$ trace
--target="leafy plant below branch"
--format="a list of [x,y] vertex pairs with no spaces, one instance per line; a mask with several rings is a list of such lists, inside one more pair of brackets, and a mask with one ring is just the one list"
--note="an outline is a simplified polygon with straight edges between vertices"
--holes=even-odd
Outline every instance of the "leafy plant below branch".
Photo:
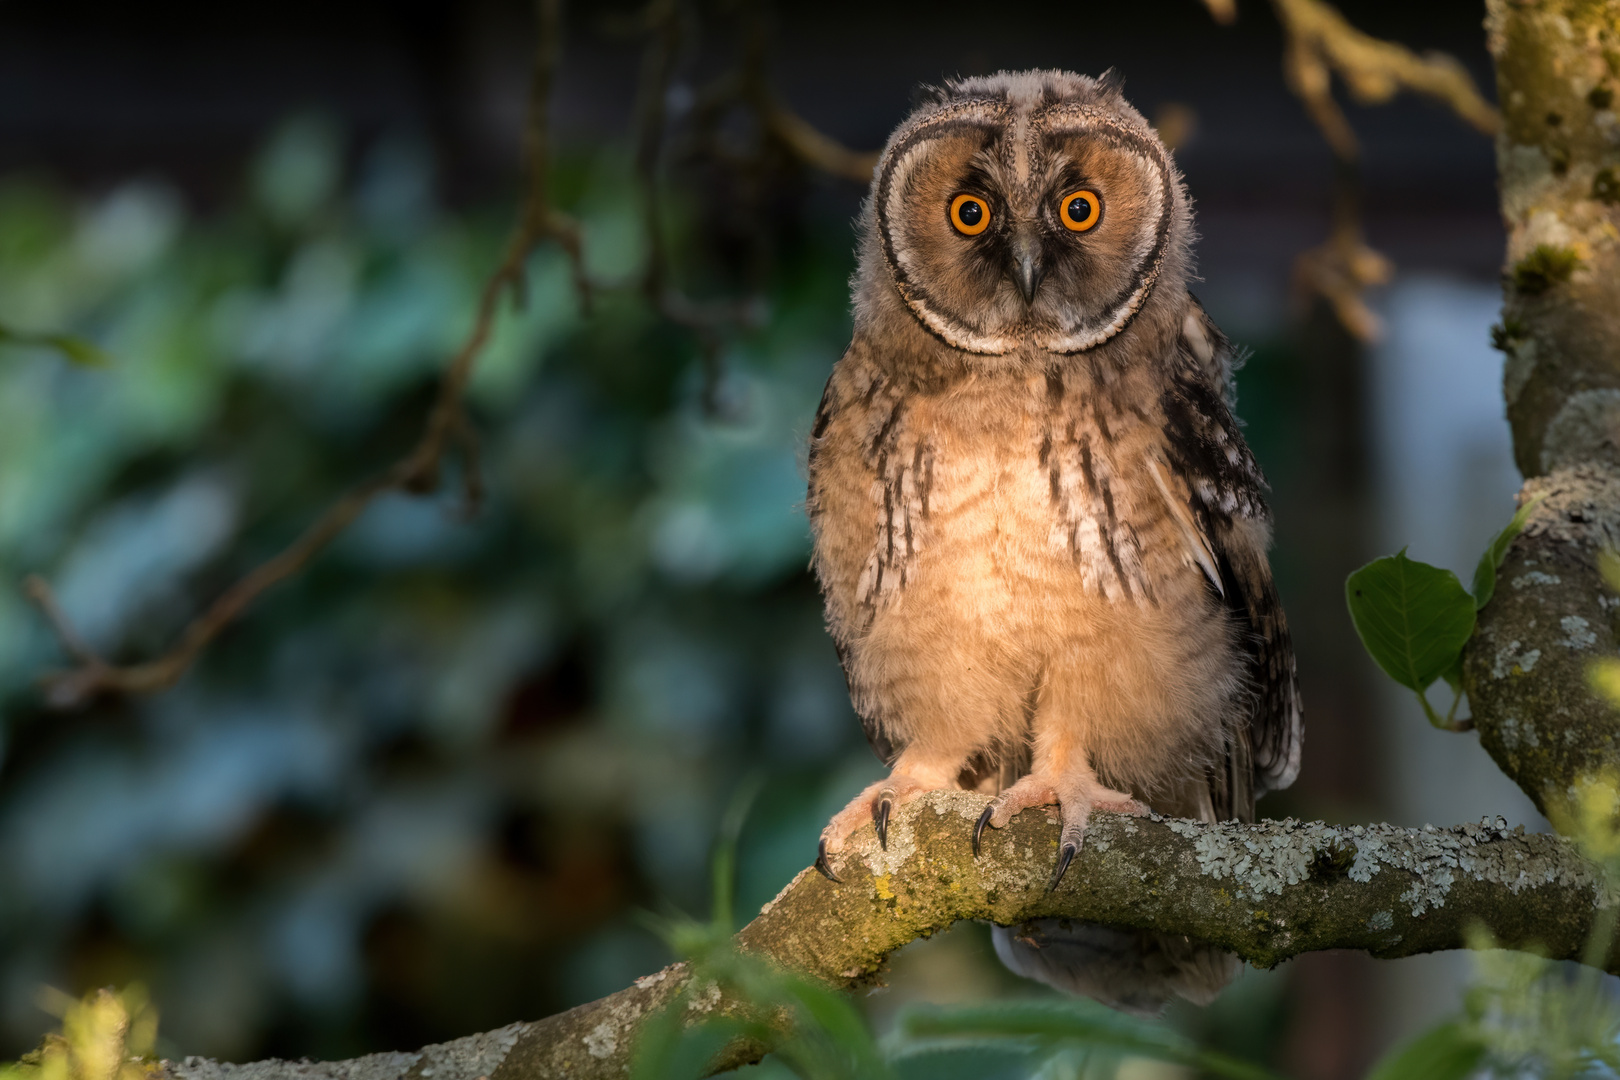
[[[1466,730],[1472,722],[1454,717],[1461,698],[1461,653],[1474,632],[1477,614],[1494,595],[1496,573],[1510,546],[1540,499],[1527,502],[1492,540],[1480,558],[1473,576],[1473,594],[1465,590],[1454,572],[1406,557],[1405,549],[1365,565],[1346,578],[1346,599],[1352,619],[1365,648],[1386,674],[1415,693],[1432,725],[1447,730]],[[1453,691],[1453,703],[1444,718],[1436,712],[1426,696],[1427,688],[1443,677]]]

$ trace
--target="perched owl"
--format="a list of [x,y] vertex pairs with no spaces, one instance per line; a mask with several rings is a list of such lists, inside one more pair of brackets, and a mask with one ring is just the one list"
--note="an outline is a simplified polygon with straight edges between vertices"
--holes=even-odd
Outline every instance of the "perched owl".
[[[1189,198],[1168,151],[1113,78],[1036,70],[960,80],[935,91],[889,138],[864,209],[854,299],[854,339],[829,379],[810,437],[808,507],[828,622],[868,739],[893,772],[861,793],[825,827],[817,867],[829,876],[849,834],[871,819],[883,843],[892,808],[925,790],[956,787],[996,794],[970,839],[1027,808],[1057,805],[1062,822],[1054,888],[1080,848],[1092,809],[1250,821],[1257,796],[1292,783],[1300,763],[1301,719],[1291,646],[1268,566],[1269,521],[1263,479],[1230,409],[1231,347],[1188,290],[1194,235]],[[1236,959],[1188,939],[1049,920],[997,930],[997,951],[1014,970],[1133,1011],[1156,1012],[1173,993],[1206,1002],[1233,976]]]

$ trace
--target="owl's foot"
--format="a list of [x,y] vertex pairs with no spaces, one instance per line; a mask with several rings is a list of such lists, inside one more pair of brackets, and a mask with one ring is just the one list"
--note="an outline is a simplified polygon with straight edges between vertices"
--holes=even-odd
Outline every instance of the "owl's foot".
[[881,845],[886,851],[888,822],[895,808],[908,799],[930,789],[925,783],[909,775],[896,773],[867,787],[830,821],[822,832],[815,868],[834,882],[841,881],[831,868],[828,857],[841,851],[849,837],[869,819],[874,824]]
[[997,828],[1005,827],[1022,809],[1058,804],[1061,816],[1058,861],[1047,891],[1055,890],[1069,866],[1083,845],[1085,830],[1092,810],[1101,810],[1144,817],[1149,811],[1148,807],[1128,794],[1107,788],[1089,776],[1077,781],[1063,782],[1035,773],[1026,776],[992,800],[975,824],[972,839],[974,855],[979,856],[982,833],[987,825]]

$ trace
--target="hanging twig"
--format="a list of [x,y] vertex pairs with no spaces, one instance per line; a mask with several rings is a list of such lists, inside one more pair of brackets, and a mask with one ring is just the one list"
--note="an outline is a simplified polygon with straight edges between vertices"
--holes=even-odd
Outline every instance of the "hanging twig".
[[1436,51],[1420,56],[1404,45],[1372,37],[1354,28],[1336,8],[1319,0],[1271,0],[1286,37],[1284,68],[1289,87],[1300,97],[1330,145],[1341,159],[1353,159],[1359,151],[1355,137],[1331,92],[1330,74],[1338,74],[1354,99],[1363,104],[1385,104],[1403,89],[1421,94],[1445,104],[1463,120],[1484,134],[1494,135],[1499,124],[1498,112],[1480,94],[1469,74],[1455,58]]
[[[1304,293],[1322,297],[1332,306],[1343,326],[1361,341],[1375,340],[1381,332],[1381,322],[1365,300],[1368,288],[1389,282],[1394,264],[1365,243],[1359,212],[1358,141],[1332,91],[1332,76],[1337,73],[1355,100],[1364,104],[1385,104],[1403,89],[1437,99],[1482,133],[1494,135],[1501,121],[1496,110],[1482,97],[1468,73],[1454,57],[1434,51],[1420,56],[1406,46],[1367,35],[1350,24],[1337,9],[1321,0],[1270,0],[1285,35],[1283,66],[1287,85],[1298,96],[1339,162],[1333,228],[1328,240],[1298,257],[1294,283]],[[1236,19],[1235,0],[1202,0],[1217,23],[1228,24]]]
[[1375,341],[1381,336],[1384,324],[1366,301],[1367,290],[1389,283],[1393,275],[1394,263],[1366,244],[1362,229],[1359,174],[1352,164],[1341,163],[1336,180],[1332,227],[1328,240],[1298,256],[1294,268],[1295,290],[1302,298],[1321,297],[1331,306],[1342,326],[1360,341]]
[[730,327],[752,328],[763,324],[768,314],[763,297],[753,296],[738,300],[696,301],[672,283],[659,175],[668,127],[668,103],[683,42],[682,12],[676,0],[652,0],[640,21],[649,36],[643,59],[637,116],[636,171],[640,182],[644,225],[648,243],[648,259],[641,286],[646,297],[663,318],[692,332],[699,349],[703,374],[702,400],[707,414],[720,413],[719,387],[723,374],[721,359],[724,331]]
[[438,489],[443,461],[454,446],[459,452],[467,504],[475,507],[482,495],[475,428],[465,409],[465,388],[494,327],[502,296],[510,290],[520,302],[525,291],[525,262],[541,241],[556,240],[574,264],[574,278],[586,302],[590,299],[577,224],[550,205],[547,193],[550,93],[560,51],[561,0],[537,0],[538,34],[524,144],[526,191],[522,210],[499,263],[482,288],[471,332],[448,363],[420,438],[410,452],[378,476],[348,491],[285,549],[241,578],[184,629],[176,646],[156,660],[126,666],[106,663],[75,633],[45,580],[32,575],[24,591],[43,613],[76,666],[44,675],[41,680],[48,702],[55,707],[76,707],[102,693],[148,693],[169,687],[189,669],[203,650],[268,589],[300,572],[379,496],[391,492],[426,494]]

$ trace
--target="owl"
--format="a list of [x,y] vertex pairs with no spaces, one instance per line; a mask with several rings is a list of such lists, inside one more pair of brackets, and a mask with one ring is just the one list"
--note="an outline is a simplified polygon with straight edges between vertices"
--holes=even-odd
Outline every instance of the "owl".
[[[1298,771],[1302,726],[1291,643],[1267,562],[1270,529],[1264,480],[1231,412],[1233,348],[1189,292],[1195,236],[1189,197],[1171,156],[1113,76],[1031,71],[963,79],[933,90],[889,138],[861,215],[853,341],[830,375],[810,435],[808,509],[827,622],[870,744],[892,771],[832,818],[821,838],[817,867],[836,882],[837,856],[854,830],[871,820],[883,844],[894,807],[930,789],[970,789],[995,795],[969,837],[973,845],[1024,809],[1055,806],[1062,820],[1053,889],[1081,847],[1092,810],[1252,821],[1256,797],[1291,783]],[[996,930],[997,953],[1016,971],[1135,1012],[1157,1012],[1174,994],[1206,1002],[1236,973],[1236,958],[1184,938],[1047,920]]]

